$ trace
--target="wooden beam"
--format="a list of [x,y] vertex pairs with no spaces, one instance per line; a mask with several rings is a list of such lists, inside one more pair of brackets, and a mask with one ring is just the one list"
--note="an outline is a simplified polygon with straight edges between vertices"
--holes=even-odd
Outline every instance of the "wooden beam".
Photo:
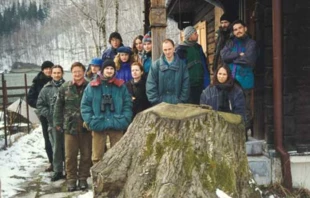
[[159,58],[162,52],[162,42],[165,38],[166,36],[166,32],[167,20],[166,13],[165,0],[151,0],[151,4],[150,15],[149,17],[151,29],[152,45],[152,59],[153,61]]

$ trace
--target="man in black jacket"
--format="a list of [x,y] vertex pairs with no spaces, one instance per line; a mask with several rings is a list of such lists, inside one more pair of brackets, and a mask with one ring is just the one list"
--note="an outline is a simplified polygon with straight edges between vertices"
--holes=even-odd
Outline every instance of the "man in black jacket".
[[[54,64],[50,61],[44,61],[41,66],[41,70],[33,80],[33,82],[29,90],[27,97],[27,102],[31,107],[36,108],[37,99],[40,92],[44,85],[52,79],[51,76],[51,68]],[[45,148],[50,164],[50,166],[45,170],[48,171],[53,171],[52,163],[53,161],[53,153],[51,144],[49,139],[48,130],[48,122],[46,118],[42,116],[39,117],[41,123],[45,144]]]

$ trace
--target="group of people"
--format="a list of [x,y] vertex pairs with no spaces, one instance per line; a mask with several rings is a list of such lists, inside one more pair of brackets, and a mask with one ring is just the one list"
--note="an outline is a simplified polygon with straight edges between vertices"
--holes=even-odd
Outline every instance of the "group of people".
[[254,84],[253,68],[256,60],[256,51],[255,42],[248,36],[246,25],[239,20],[233,22],[224,14],[221,18],[221,26],[218,32],[213,69],[213,76],[211,85],[207,61],[201,46],[198,42],[198,35],[195,27],[189,26],[184,29],[184,41],[176,47],[172,39],[165,39],[161,44],[163,52],[159,59],[152,61],[152,39],[150,31],[144,36],[138,35],[133,41],[132,47],[124,46],[121,35],[117,32],[110,33],[109,42],[111,47],[104,51],[101,58],[93,58],[87,69],[81,62],[74,62],[71,66],[72,80],[65,82],[63,78],[63,68],[48,61],[43,62],[40,73],[34,79],[27,98],[29,105],[36,108],[41,121],[45,143],[45,148],[51,165],[45,171],[55,171],[51,181],[56,181],[65,177],[64,170],[66,175],[68,191],[88,188],[87,179],[91,166],[101,160],[106,150],[106,141],[108,136],[111,148],[121,139],[132,120],[138,113],[150,107],[163,102],[174,104],[180,103],[203,104],[210,105],[215,110],[239,114],[245,122],[246,126],[250,125],[251,119],[250,103],[251,95]]

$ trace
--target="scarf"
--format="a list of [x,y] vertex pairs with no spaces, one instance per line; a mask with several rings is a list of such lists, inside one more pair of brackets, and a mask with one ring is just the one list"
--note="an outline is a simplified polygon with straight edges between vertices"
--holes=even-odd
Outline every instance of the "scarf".
[[58,81],[53,80],[50,82],[52,82],[54,86],[58,88],[59,87],[66,81],[62,78]]
[[188,47],[194,46],[198,43],[195,41],[191,41],[185,40],[183,43],[184,46],[190,46]]
[[220,84],[215,84],[216,89],[217,87],[218,93],[218,99],[217,97],[218,103],[218,111],[228,112],[232,112],[231,105],[229,99],[229,93],[233,87],[234,85],[233,81],[231,81],[226,83]]

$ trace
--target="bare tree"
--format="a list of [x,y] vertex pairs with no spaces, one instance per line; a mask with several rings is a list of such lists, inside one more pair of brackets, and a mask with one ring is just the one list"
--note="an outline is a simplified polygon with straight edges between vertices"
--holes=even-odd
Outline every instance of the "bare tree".
[[88,0],[70,0],[70,1],[77,11],[79,11],[75,13],[79,14],[81,18],[80,23],[83,28],[83,30],[91,35],[95,48],[97,57],[101,54],[102,47],[105,49],[107,45],[106,40],[106,22],[107,10],[111,8],[113,5],[113,1],[111,0],[97,0],[93,2],[89,2]]

